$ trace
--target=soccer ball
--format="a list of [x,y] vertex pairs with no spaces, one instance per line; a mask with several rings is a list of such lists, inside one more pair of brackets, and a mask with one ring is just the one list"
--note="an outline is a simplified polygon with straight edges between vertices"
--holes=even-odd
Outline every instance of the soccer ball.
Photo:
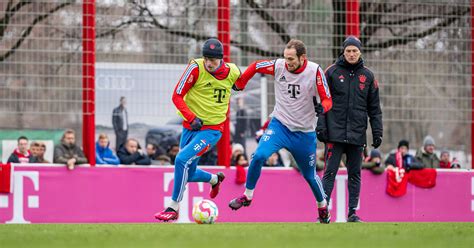
[[218,216],[218,209],[216,205],[213,201],[209,200],[201,200],[194,205],[192,213],[193,218],[196,223],[201,224],[212,224],[217,220]]

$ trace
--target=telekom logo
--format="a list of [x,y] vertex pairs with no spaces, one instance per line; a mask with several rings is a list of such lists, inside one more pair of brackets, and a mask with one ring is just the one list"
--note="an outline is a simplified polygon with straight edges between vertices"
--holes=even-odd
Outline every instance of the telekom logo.
[[[178,220],[175,222],[180,223],[190,223],[191,219],[189,217],[190,210],[189,206],[190,206],[189,192],[188,187],[191,185],[195,185],[194,183],[190,184],[188,183],[183,195],[182,201],[180,203],[180,214]],[[169,173],[164,173],[164,192],[172,192],[172,186],[171,182],[172,182],[174,177],[174,173],[173,173],[167,172]],[[173,198],[168,196],[164,198],[164,206],[162,207],[167,207]],[[203,199],[203,197],[193,197],[192,200],[192,206],[199,201]],[[197,184],[199,192],[203,192],[204,191],[204,187],[202,182],[198,182]]]
[[[5,223],[32,223],[29,221],[25,220],[24,215],[24,200],[23,202],[24,194],[24,180],[29,179],[33,182],[34,190],[37,191],[39,190],[39,172],[35,171],[20,171],[14,172],[13,205],[13,218]],[[27,208],[39,208],[39,196],[35,195],[30,195],[27,199]],[[9,208],[9,200],[8,195],[0,195],[0,208]]]

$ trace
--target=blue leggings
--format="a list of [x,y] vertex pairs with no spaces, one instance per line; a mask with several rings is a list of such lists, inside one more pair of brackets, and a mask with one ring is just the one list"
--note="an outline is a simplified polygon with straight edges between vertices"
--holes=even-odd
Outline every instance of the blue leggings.
[[176,157],[175,161],[174,182],[172,200],[179,202],[181,201],[186,187],[187,182],[209,182],[211,179],[211,174],[198,168],[197,165],[201,155],[203,154],[216,144],[222,135],[220,131],[212,130],[193,131],[183,128],[180,143],[180,150]]
[[249,167],[246,185],[246,189],[255,189],[256,185],[261,173],[261,169],[266,161],[271,155],[283,148],[287,149],[294,157],[302,174],[309,185],[314,195],[318,202],[322,202],[325,197],[321,181],[315,170],[316,148],[316,132],[307,132],[307,133],[298,131],[294,132],[291,131],[279,121],[275,118],[273,118],[264,134],[260,140]]

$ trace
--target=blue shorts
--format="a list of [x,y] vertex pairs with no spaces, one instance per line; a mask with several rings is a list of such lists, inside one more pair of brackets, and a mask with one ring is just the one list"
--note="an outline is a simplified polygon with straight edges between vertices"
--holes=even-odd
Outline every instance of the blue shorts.
[[260,176],[262,167],[270,156],[281,149],[284,148],[290,152],[296,161],[301,172],[311,188],[318,202],[324,201],[324,192],[320,178],[316,173],[315,165],[316,157],[316,132],[311,132],[291,131],[277,119],[273,117],[267,129],[261,138],[251,161],[247,178],[246,187],[248,189],[254,189]]
[[187,182],[209,182],[211,179],[211,174],[201,169],[197,168],[198,161],[202,154],[203,154],[211,148],[218,142],[222,135],[221,131],[211,130],[207,130],[193,131],[183,128],[180,143],[180,150],[176,157],[175,161],[174,182],[172,199],[175,201],[180,202],[182,199],[184,191],[185,191]]

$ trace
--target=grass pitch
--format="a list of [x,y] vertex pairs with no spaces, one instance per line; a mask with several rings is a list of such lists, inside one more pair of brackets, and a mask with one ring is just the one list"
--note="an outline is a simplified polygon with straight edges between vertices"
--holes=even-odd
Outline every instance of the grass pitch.
[[0,225],[0,247],[46,247],[50,248],[59,247],[65,248],[80,247],[193,247],[219,248],[236,247],[242,248],[253,247],[353,247],[444,247],[474,247],[474,223],[332,223],[328,226],[317,223],[219,223],[211,225],[183,224],[156,224],[38,224],[28,225]]

